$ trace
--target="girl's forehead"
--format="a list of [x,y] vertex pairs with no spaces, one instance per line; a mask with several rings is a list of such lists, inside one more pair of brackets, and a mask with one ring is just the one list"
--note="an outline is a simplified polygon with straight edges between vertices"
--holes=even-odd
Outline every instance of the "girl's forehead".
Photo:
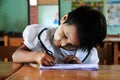
[[79,44],[79,39],[77,29],[74,25],[69,25],[68,27],[67,25],[65,29],[64,27],[64,32],[71,41],[72,42],[76,44],[76,45]]
[[64,30],[65,31],[69,34],[77,34],[77,28],[73,25],[69,25],[65,27]]

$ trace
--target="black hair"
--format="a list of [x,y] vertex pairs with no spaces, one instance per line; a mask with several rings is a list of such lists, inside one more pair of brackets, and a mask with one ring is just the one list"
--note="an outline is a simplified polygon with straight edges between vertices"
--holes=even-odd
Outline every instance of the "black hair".
[[106,36],[107,26],[106,19],[103,13],[90,7],[91,6],[82,6],[80,7],[79,7],[76,9],[68,13],[68,17],[66,21],[64,23],[70,24],[71,25],[75,25],[77,29],[78,35],[80,36],[78,36],[80,41],[78,42],[80,42],[80,46],[79,48],[83,50],[89,50],[89,51],[94,47],[96,47],[96,45],[100,45],[105,37]]

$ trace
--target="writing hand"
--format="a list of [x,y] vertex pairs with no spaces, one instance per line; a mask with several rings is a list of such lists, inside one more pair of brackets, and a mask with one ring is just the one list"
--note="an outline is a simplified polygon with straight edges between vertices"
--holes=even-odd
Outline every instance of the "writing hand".
[[38,64],[41,64],[45,66],[51,66],[55,64],[56,62],[55,61],[55,57],[52,55],[44,53],[39,53],[39,54],[36,60]]
[[63,61],[63,63],[68,64],[81,64],[82,63],[76,56],[72,55],[69,55],[65,57]]

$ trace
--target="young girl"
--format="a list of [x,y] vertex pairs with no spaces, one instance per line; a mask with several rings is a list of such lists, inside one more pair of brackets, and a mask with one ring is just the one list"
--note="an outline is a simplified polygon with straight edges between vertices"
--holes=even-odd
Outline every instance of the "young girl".
[[53,28],[46,28],[36,24],[31,25],[27,26],[23,33],[24,43],[20,48],[16,50],[12,57],[14,62],[18,62],[22,63],[27,62],[33,62],[47,66],[54,65],[55,63],[72,64],[81,64],[79,63],[88,64],[97,64],[99,61],[98,55],[97,51],[95,47],[100,44],[105,37],[106,35],[106,21],[105,17],[102,13],[87,6],[82,6],[70,12],[61,19],[61,23],[59,27],[57,29]]

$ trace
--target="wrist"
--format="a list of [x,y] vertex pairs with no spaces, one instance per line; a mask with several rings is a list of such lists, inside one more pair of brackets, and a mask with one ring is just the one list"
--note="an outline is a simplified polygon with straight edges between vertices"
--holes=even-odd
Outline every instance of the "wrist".
[[34,61],[39,64],[41,64],[41,52],[35,52],[34,55]]

